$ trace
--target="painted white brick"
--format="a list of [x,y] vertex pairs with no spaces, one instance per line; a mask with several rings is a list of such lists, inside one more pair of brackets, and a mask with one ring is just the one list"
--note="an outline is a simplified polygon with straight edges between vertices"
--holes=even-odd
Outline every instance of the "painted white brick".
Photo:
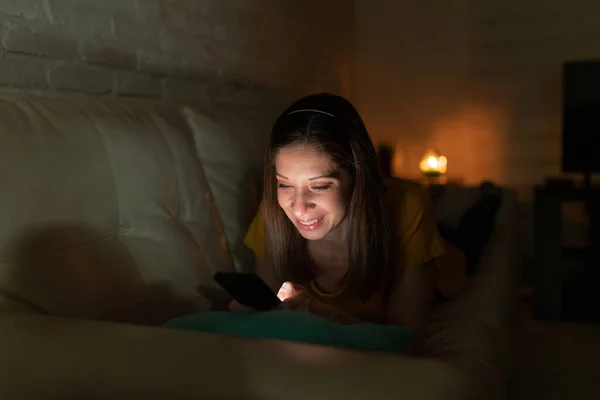
[[6,21],[3,23],[4,39],[4,48],[9,52],[19,53],[60,58],[72,58],[78,56],[78,45],[76,40],[67,33],[54,27],[41,26],[39,27],[21,24]]
[[160,25],[146,21],[139,20],[135,18],[118,14],[113,14],[112,19],[112,35],[119,40],[130,43],[146,45],[153,45],[157,46],[159,42],[159,37]]
[[211,103],[246,105],[251,106],[271,102],[269,90],[263,87],[254,87],[233,83],[226,83],[228,84],[213,85],[208,91]]
[[184,31],[173,29],[167,29],[160,32],[160,44],[163,51],[181,54],[190,53],[193,48],[193,53],[202,55],[203,53],[207,55],[207,48],[210,43],[210,38],[188,33]]
[[45,70],[43,64],[35,61],[31,61],[14,59],[0,59],[0,86],[19,87],[24,87],[38,89],[47,89],[48,87]]
[[75,0],[46,0],[48,2],[51,18],[54,24],[62,26],[74,35],[78,37],[110,37],[112,32],[111,27],[111,14],[108,10],[90,7],[88,4]]
[[44,17],[43,9],[39,3],[35,0],[0,0],[0,14],[6,14],[12,16],[19,17],[32,20],[36,19],[40,19]]
[[152,46],[146,47],[141,46],[138,50],[138,71],[161,76],[190,77],[203,77],[207,75],[218,75],[218,66],[213,63],[204,53],[194,52],[182,53],[168,52]]
[[188,103],[191,102],[206,102],[210,99],[209,95],[210,83],[203,80],[193,80],[173,78],[165,78],[163,83],[164,97],[167,101]]
[[149,97],[153,97],[158,98],[162,96],[162,84],[160,78],[155,76],[129,72],[125,72],[117,74],[117,85],[116,94],[122,96]]
[[[137,0],[138,7],[137,14],[140,21],[166,28],[173,28],[197,34],[209,35],[213,32],[212,27],[212,23],[215,19],[211,16],[201,11],[201,4],[204,2],[198,2],[186,0]],[[221,7],[227,9],[228,6],[223,7],[223,3]]]
[[75,91],[96,94],[108,94],[112,91],[113,83],[113,72],[103,69],[90,67],[79,65],[66,64],[55,67],[49,71],[49,77],[51,88],[58,90]]
[[181,67],[180,74],[185,76],[210,75],[220,75],[221,69],[215,62],[215,59],[206,54],[188,54],[181,57]]
[[87,63],[110,67],[118,69],[133,70],[136,68],[137,62],[136,50],[134,46],[116,40],[98,39],[90,39],[83,42],[83,58]]
[[140,46],[138,49],[138,70],[142,72],[147,73],[164,76],[181,75],[184,69],[183,60],[180,56],[166,52],[157,47],[151,46]]
[[158,1],[158,9],[162,24],[169,27],[178,27],[187,28],[188,22],[195,14],[194,2],[183,0],[170,0],[168,1]]
[[84,5],[90,8],[100,9],[107,10],[114,12],[118,12],[123,14],[127,14],[133,16],[136,14],[136,1],[134,0],[67,0],[70,3],[71,7],[79,7]]
[[[38,0],[41,2],[47,2],[50,6],[51,9],[58,10],[74,10],[78,9],[103,10],[114,12],[119,12],[131,14],[133,16],[136,12],[136,0]],[[19,1],[23,0],[16,0]]]
[[[345,42],[351,35],[351,23],[342,23],[331,16],[347,16],[353,2],[333,0],[293,2],[270,0],[51,0],[0,0],[0,22],[5,21],[1,33],[0,58],[26,55],[43,67],[51,67],[49,90],[75,90],[89,93],[168,98],[181,101],[193,101],[210,98],[214,101],[244,104],[261,102],[260,98],[268,93],[277,93],[277,98],[288,98],[330,86],[339,80],[338,55],[351,52]],[[14,76],[13,68],[4,66],[3,86],[11,80],[20,85],[44,85],[36,68],[32,69],[30,83],[23,77]],[[170,78],[158,87],[157,80],[161,77]],[[315,5],[319,10],[318,16],[314,13]]]
[[142,21],[147,22],[158,24],[160,19],[159,4],[159,0],[135,0],[136,6],[136,15],[138,19]]

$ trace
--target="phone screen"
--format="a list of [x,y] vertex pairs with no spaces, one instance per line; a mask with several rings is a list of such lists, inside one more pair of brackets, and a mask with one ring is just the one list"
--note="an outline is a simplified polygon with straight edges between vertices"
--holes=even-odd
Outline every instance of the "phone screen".
[[266,311],[274,308],[281,303],[278,297],[258,275],[250,273],[222,272],[217,272],[214,276],[215,281],[228,293],[241,304],[248,306],[261,311]]

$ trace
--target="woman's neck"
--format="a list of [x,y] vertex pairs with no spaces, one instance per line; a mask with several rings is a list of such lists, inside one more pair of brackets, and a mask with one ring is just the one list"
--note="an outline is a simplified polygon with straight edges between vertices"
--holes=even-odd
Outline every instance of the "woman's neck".
[[336,227],[324,237],[317,241],[315,241],[325,246],[335,248],[343,247],[347,246],[349,233],[349,226],[348,219],[344,218],[340,224]]
[[341,282],[349,269],[348,234],[348,223],[344,220],[338,227],[324,238],[317,241],[311,241],[308,245],[309,256],[313,264],[314,279],[319,287],[325,291],[330,292],[338,290]]

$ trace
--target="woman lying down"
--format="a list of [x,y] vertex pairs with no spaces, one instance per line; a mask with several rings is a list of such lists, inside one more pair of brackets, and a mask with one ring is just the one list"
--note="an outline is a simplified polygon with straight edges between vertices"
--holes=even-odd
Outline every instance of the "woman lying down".
[[234,301],[229,305],[232,312],[196,314],[171,321],[167,327],[231,333],[246,336],[284,339],[366,350],[419,353],[423,345],[425,324],[436,295],[453,296],[466,286],[465,261],[460,251],[447,246],[439,234],[427,194],[418,185],[398,180],[385,182],[380,170],[375,150],[359,114],[351,104],[340,96],[320,94],[302,98],[287,109],[275,122],[265,157],[263,201],[244,240],[258,258],[257,274],[270,286],[282,301],[275,311],[257,312]]

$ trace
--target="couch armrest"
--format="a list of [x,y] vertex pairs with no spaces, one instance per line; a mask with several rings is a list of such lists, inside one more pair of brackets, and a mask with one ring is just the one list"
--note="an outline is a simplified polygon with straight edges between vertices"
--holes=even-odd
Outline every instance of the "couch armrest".
[[36,314],[46,315],[49,313],[42,308],[17,295],[11,293],[0,288],[0,313],[11,312],[16,312]]
[[362,353],[287,342],[239,339],[232,337],[158,328],[10,313],[0,316],[0,341],[2,345],[0,363],[0,398],[84,398],[92,393],[95,399],[152,397],[157,398],[204,398],[279,399],[284,392],[287,399],[328,399],[332,398],[357,399],[462,399],[462,383],[450,367],[438,361],[399,356]]
[[441,304],[432,313],[425,350],[429,356],[445,360],[456,366],[470,382],[468,389],[474,399],[507,399],[507,382],[510,377],[512,362],[512,332],[514,328],[520,267],[516,237],[516,218],[517,200],[515,191],[505,189],[503,195],[503,203],[497,215],[495,228],[480,260],[479,271],[470,283],[469,287],[455,299]]

